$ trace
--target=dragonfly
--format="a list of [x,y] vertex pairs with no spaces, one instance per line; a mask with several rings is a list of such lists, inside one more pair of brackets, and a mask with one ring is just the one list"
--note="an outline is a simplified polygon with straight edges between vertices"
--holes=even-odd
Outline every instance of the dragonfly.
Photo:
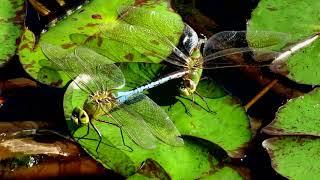
[[[179,88],[182,95],[194,97],[194,94],[199,94],[196,90],[204,69],[216,69],[253,66],[259,67],[268,66],[275,70],[283,64],[284,60],[299,50],[309,45],[309,41],[314,42],[318,37],[318,35],[313,35],[295,44],[284,50],[272,50],[272,48],[279,47],[286,47],[291,40],[289,34],[281,32],[265,31],[255,31],[251,32],[243,31],[223,31],[215,34],[208,39],[204,38],[199,38],[198,35],[189,25],[185,24],[182,39],[183,49],[179,48],[166,36],[161,32],[161,28],[156,26],[156,24],[136,24],[131,22],[126,19],[126,15],[130,14],[130,20],[137,19],[142,15],[147,16],[152,19],[156,16],[159,16],[159,12],[147,10],[136,6],[132,6],[123,9],[127,12],[120,12],[119,22],[115,25],[106,24],[101,26],[101,32],[98,33],[96,42],[112,40],[128,45],[137,50],[143,49],[151,54],[179,68],[178,73],[183,69],[186,73],[182,78],[182,82]],[[86,45],[96,49],[102,48],[104,52],[109,50],[105,47],[93,46],[91,42],[95,42],[95,37],[82,34],[71,34],[70,39],[79,44],[79,39],[84,39],[81,44]],[[245,52],[253,55],[253,62],[246,62],[242,64],[236,64],[231,61],[220,61],[226,58],[238,55],[243,55]],[[172,53],[169,57],[166,49],[171,49]],[[247,43],[247,36],[251,42]],[[158,46],[159,43],[166,48]],[[147,37],[153,37],[152,41]]]
[[[58,71],[62,71],[70,77],[75,85],[79,88],[84,95],[88,95],[83,107],[76,107],[73,109],[71,119],[75,125],[81,126],[88,125],[87,133],[82,138],[89,134],[90,125],[99,136],[99,141],[96,150],[97,152],[102,139],[100,132],[93,122],[98,121],[114,125],[120,128],[123,144],[125,145],[122,133],[122,130],[138,145],[146,149],[152,149],[156,148],[156,137],[167,144],[174,146],[182,146],[184,143],[180,133],[164,110],[153,101],[141,92],[173,79],[181,77],[187,73],[183,71],[179,74],[176,73],[139,87],[128,91],[120,91],[125,85],[125,79],[120,69],[115,65],[113,61],[105,57],[86,47],[78,47],[71,53],[58,46],[43,43],[41,46],[42,51],[51,63],[51,68]],[[99,119],[103,116],[110,118],[110,122]]]

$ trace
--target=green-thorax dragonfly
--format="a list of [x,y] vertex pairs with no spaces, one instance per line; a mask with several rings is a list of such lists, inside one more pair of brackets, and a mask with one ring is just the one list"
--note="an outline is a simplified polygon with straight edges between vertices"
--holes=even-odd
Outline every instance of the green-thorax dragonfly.
[[96,151],[101,143],[101,134],[94,124],[94,120],[102,122],[98,117],[105,116],[110,117],[111,121],[105,123],[112,123],[120,128],[122,135],[122,130],[136,143],[142,147],[148,149],[152,149],[156,147],[156,137],[166,143],[173,146],[179,146],[183,145],[183,141],[178,130],[163,109],[141,92],[163,83],[172,79],[184,76],[188,72],[182,71],[158,80],[130,91],[123,91],[119,90],[125,85],[125,79],[120,69],[109,59],[85,47],[78,47],[71,53],[57,46],[46,44],[42,44],[42,51],[48,58],[52,65],[53,69],[66,73],[74,82],[69,85],[73,85],[80,89],[88,98],[82,107],[76,107],[72,113],[72,121],[79,126],[88,125],[87,136],[90,126],[94,129],[99,136],[99,142]]
[[[111,40],[131,46],[138,51],[142,49],[153,57],[155,56],[169,63],[182,68],[187,73],[182,77],[183,81],[180,90],[183,95],[193,95],[196,91],[197,85],[201,78],[203,69],[213,69],[233,67],[254,66],[270,66],[274,69],[279,66],[279,62],[281,62],[293,53],[302,48],[307,46],[309,41],[313,41],[318,38],[318,34],[307,38],[285,50],[279,51],[266,50],[266,48],[278,47],[283,48],[291,41],[289,34],[280,32],[264,31],[255,32],[237,31],[225,31],[215,34],[207,40],[199,38],[197,34],[191,27],[186,24],[181,38],[183,47],[181,50],[171,41],[169,37],[164,36],[159,27],[154,24],[139,23],[139,25],[133,23],[125,18],[130,13],[130,20],[135,19],[139,19],[139,16],[148,16],[152,19],[155,16],[160,15],[156,12],[133,6],[125,9],[127,11],[120,13],[119,21],[115,23],[103,25],[100,33],[94,36],[87,36],[83,34],[74,34],[69,37],[78,44],[80,39],[84,40],[81,43],[96,49],[102,48],[104,51],[108,51],[108,47],[99,47],[104,40]],[[229,57],[233,55],[239,55],[243,53],[249,53],[254,54],[254,62],[247,62],[243,64],[235,64],[231,62],[219,61],[224,57]],[[168,57],[167,48],[172,49],[172,54]],[[93,41],[98,42],[98,46],[91,46]],[[246,41],[249,36],[249,42]],[[201,51],[201,46],[204,49]]]

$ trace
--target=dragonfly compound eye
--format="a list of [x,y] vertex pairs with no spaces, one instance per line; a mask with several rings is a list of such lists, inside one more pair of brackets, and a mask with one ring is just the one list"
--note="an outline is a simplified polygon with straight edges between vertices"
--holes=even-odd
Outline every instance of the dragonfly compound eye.
[[87,113],[82,109],[78,107],[75,107],[72,113],[71,119],[75,124],[80,125],[88,124],[89,122],[89,117]]
[[196,85],[192,80],[188,79],[184,79],[183,84],[183,85],[180,89],[180,93],[184,95],[189,96],[194,93],[194,92],[196,89]]

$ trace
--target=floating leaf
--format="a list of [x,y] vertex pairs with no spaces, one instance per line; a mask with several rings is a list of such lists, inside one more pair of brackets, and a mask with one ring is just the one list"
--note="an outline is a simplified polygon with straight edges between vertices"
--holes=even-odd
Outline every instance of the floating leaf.
[[[41,35],[38,43],[48,43],[56,45],[59,45],[65,49],[73,49],[76,45],[74,42],[87,40],[88,36],[97,37],[97,41],[100,43],[99,33],[104,24],[114,24],[118,15],[119,8],[126,6],[124,5],[132,4],[133,0],[120,1],[118,0],[107,1],[101,0],[96,0],[90,2],[80,10],[78,10],[70,16],[60,22],[55,26],[50,28],[49,31]],[[19,49],[20,60],[27,72],[34,78],[43,83],[59,87],[65,85],[70,79],[65,76],[62,72],[57,72],[49,68],[47,59],[42,52],[35,40],[32,33],[26,30]],[[102,41],[99,48],[95,48],[98,52],[106,55],[112,53],[107,57],[116,62],[131,62],[138,61],[143,62],[154,62],[158,63],[162,60],[156,57],[151,61],[148,57],[135,50],[132,46],[110,40],[111,41]],[[143,2],[139,7],[143,8],[144,7],[162,11],[158,13],[163,15],[160,22],[173,16],[178,19],[177,23],[183,24],[180,17],[169,9],[167,1]],[[123,34],[130,36],[129,32],[121,31],[119,36]],[[69,38],[70,34],[76,34],[79,36],[72,36],[73,43]],[[177,33],[173,35],[177,39],[181,36]],[[155,19],[151,24],[157,24]],[[171,48],[168,52],[168,56],[171,52]],[[98,14],[100,18],[95,18]],[[89,43],[95,43],[94,39],[93,41]],[[137,42],[141,44],[144,42]]]
[[[226,166],[219,169],[215,170],[207,175],[203,175],[203,176],[197,178],[197,179],[206,180],[222,180],[220,179],[231,180],[244,179],[237,171],[230,167]],[[153,171],[155,174],[150,175],[148,174],[146,175],[142,173],[137,173],[133,175],[128,178],[129,180],[133,180],[137,179],[137,180],[154,178],[165,179],[170,179],[169,175],[165,174],[162,174],[157,171],[155,171],[153,170],[158,170],[156,169],[152,169]],[[157,168],[154,166],[152,166],[148,168]]]
[[[205,102],[197,95],[195,99],[195,103],[192,103],[192,99],[188,97],[177,98],[178,100],[175,104],[163,107],[174,122],[181,133],[185,135],[193,136],[207,140],[218,145],[228,152],[229,156],[237,157],[242,156],[241,152],[237,152],[251,140],[251,132],[248,118],[243,108],[230,96],[226,96],[227,93],[223,91],[221,87],[209,80],[200,81],[198,88],[200,94],[210,98],[204,98]],[[124,74],[127,82],[140,82],[130,87],[133,88],[151,82],[161,69],[161,65],[155,64],[133,63],[123,64],[120,67]],[[166,96],[165,92],[157,95],[160,96]],[[208,105],[213,112],[208,112],[208,108],[207,105]],[[171,91],[171,89],[165,89],[166,92]],[[206,92],[202,89],[207,89],[207,92]]]
[[[211,171],[212,162],[208,161],[208,149],[187,140],[185,146],[181,147],[175,147],[169,146],[159,141],[155,150],[146,150],[139,147],[134,143],[124,133],[124,139],[126,146],[122,143],[122,139],[119,128],[108,124],[96,121],[94,124],[101,132],[103,140],[96,153],[99,138],[95,131],[91,128],[89,131],[89,135],[84,138],[77,140],[87,152],[106,167],[127,176],[132,174],[137,170],[141,163],[147,159],[152,159],[159,163],[172,178],[177,177],[199,177]],[[193,136],[208,140],[219,145],[227,151],[231,156],[241,156],[237,151],[247,143],[251,138],[248,119],[243,109],[233,101],[231,97],[226,96],[218,99],[205,99],[209,105],[215,111],[212,113],[208,112],[204,109],[205,105],[200,98],[196,98],[196,103],[200,103],[202,107],[195,105],[191,107],[192,101],[180,99],[189,108],[192,117],[185,113],[185,107],[178,101],[168,112],[170,117],[176,124],[178,128],[184,135]],[[81,93],[81,91],[74,86],[70,85],[66,92],[64,100],[64,105],[66,120],[70,131],[74,131],[75,127],[72,123],[70,117],[73,108],[77,106],[82,107],[87,97],[87,93]],[[148,81],[154,77],[158,69],[157,64],[149,64],[145,66],[131,63],[121,67],[129,82],[135,79]],[[84,126],[76,130],[73,135],[76,139],[85,135],[88,127]],[[112,122],[112,118],[102,117],[100,119],[110,122]],[[128,146],[132,148],[134,152],[129,152]],[[184,169],[193,169],[185,173]],[[166,110],[170,107],[162,107]],[[138,69],[141,71],[134,71]]]
[[[122,144],[121,135],[118,127],[99,122],[94,122],[95,125],[99,130],[102,135],[103,140],[98,150],[99,155],[96,153],[96,149],[99,138],[93,129],[90,129],[88,136],[78,141],[87,152],[106,167],[111,169],[126,176],[133,174],[143,161],[151,158],[158,162],[172,177],[196,177],[202,173],[209,172],[212,162],[207,160],[209,154],[206,148],[201,147],[190,142],[186,142],[186,145],[182,147],[173,147],[160,142],[157,145],[158,148],[154,150],[147,150],[141,148],[134,143],[124,134],[124,142],[133,149],[133,152],[129,152],[129,149]],[[66,119],[70,130],[74,130],[70,117],[72,110],[75,106],[81,106],[87,97],[81,95],[77,89],[73,89],[74,86],[69,86],[65,95],[64,103]],[[86,125],[76,130],[73,137],[80,137],[86,134],[87,129]],[[194,171],[185,172],[184,169],[191,169]],[[105,119],[106,121],[110,121],[110,119]]]
[[7,61],[15,54],[16,50],[16,45],[17,47],[16,40],[19,38],[21,30],[21,25],[23,21],[22,14],[23,14],[23,10],[24,0],[3,0],[1,1],[0,12],[0,44],[2,44],[1,48],[0,49],[0,65],[1,65]]
[[200,178],[202,180],[237,180],[244,179],[237,171],[230,167],[227,166],[220,169],[216,170],[216,172],[215,172],[210,175]]
[[[117,15],[117,10],[116,8],[125,3],[130,2],[130,0],[124,1],[119,1],[115,0],[111,1],[98,0],[94,0],[89,3],[82,9],[77,10],[71,15],[67,18],[59,22],[56,26],[49,28],[49,31],[41,35],[38,42],[35,41],[34,35],[30,30],[25,30],[19,49],[19,57],[22,64],[27,73],[28,73],[34,78],[43,83],[52,85],[60,87],[66,84],[70,80],[67,76],[62,73],[57,72],[48,68],[49,63],[38,45],[39,43],[46,42],[52,44],[59,45],[66,49],[70,49],[76,46],[69,40],[69,35],[73,33],[83,33],[91,35],[99,31],[98,24],[107,22],[114,21]],[[97,14],[102,18],[95,18]],[[97,7],[102,7],[98,9]]]
[[318,157],[320,149],[320,142],[319,138],[303,137],[283,137],[279,138],[273,138],[265,140],[262,144],[264,148],[266,148],[269,154],[272,161],[272,167],[280,174],[290,179],[317,179],[320,175],[320,166],[319,162]]
[[[283,32],[291,34],[293,42],[292,43],[314,34],[320,31],[319,21],[320,15],[320,1],[314,0],[305,1],[293,0],[261,0],[257,8],[253,11],[251,19],[248,24],[248,31],[266,30],[271,31]],[[320,84],[320,73],[319,69],[320,63],[319,59],[320,53],[320,41],[316,41],[308,47],[297,53],[288,60],[280,73],[299,83],[314,85]]]
[[[186,142],[186,145],[182,147],[173,147],[165,144],[159,141],[157,143],[157,149],[153,150],[147,150],[140,147],[133,143],[130,138],[123,134],[125,143],[133,149],[133,152],[130,152],[128,147],[123,146],[121,134],[118,127],[101,122],[95,121],[94,124],[102,135],[102,142],[97,151],[96,150],[99,138],[95,131],[91,128],[88,135],[83,138],[79,138],[87,134],[87,127],[84,126],[75,130],[75,128],[70,118],[73,108],[77,106],[82,107],[84,102],[87,98],[86,94],[79,90],[76,86],[70,85],[67,90],[64,100],[64,105],[66,120],[69,128],[71,132],[75,131],[73,135],[87,152],[106,167],[111,169],[125,176],[133,174],[143,161],[150,158],[154,160],[158,163],[173,177],[197,177],[203,173],[207,173],[210,171],[212,164],[217,162],[212,158],[208,158],[209,154],[208,149],[190,142]],[[99,118],[112,123],[112,119],[106,117]],[[194,171],[185,172],[184,169],[191,169]]]
[[[238,150],[245,146],[251,140],[251,133],[249,124],[249,120],[244,110],[232,97],[228,96],[216,99],[204,98],[205,102],[201,98],[196,96],[194,104],[191,99],[178,98],[179,101],[170,107],[166,107],[169,115],[181,133],[182,134],[196,137],[207,140],[218,145],[228,152],[229,155],[233,157],[240,157],[243,155]],[[208,112],[208,108],[209,106],[212,112]]]
[[289,101],[283,106],[277,112],[275,120],[267,126],[263,128],[263,131],[269,134],[278,135],[309,135],[320,136],[320,110],[319,112],[320,104],[320,89],[316,87],[316,89],[309,93]]
[[[158,63],[168,56],[172,50],[172,46],[170,45],[178,44],[180,36],[184,28],[184,24],[180,16],[172,11],[173,10],[169,8],[167,0],[162,0],[158,1],[146,1],[139,5],[120,8],[120,18],[117,22],[104,24],[100,25],[101,32],[93,36],[89,36],[82,34],[72,34],[70,37],[73,42],[91,47],[101,54],[117,59],[116,62],[149,62]],[[174,43],[169,45],[164,43],[163,38],[169,39],[169,40]]]

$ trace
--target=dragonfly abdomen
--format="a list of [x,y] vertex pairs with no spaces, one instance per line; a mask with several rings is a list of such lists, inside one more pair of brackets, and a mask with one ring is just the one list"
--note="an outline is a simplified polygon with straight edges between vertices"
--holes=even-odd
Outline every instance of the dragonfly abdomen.
[[167,76],[143,86],[141,86],[133,90],[125,92],[118,92],[117,99],[119,103],[122,103],[126,101],[130,96],[140,93],[144,91],[155,87],[165,83],[171,80],[175,79],[180,78],[188,74],[189,72],[190,71],[182,70],[184,71],[179,71],[172,74],[167,75]]

